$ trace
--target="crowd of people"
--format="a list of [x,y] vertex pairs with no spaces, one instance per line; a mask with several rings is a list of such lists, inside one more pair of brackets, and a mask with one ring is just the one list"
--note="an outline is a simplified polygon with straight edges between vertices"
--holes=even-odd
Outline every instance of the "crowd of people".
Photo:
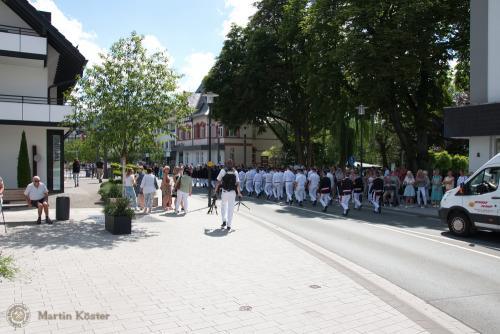
[[[264,197],[269,200],[279,201],[284,200],[291,205],[295,203],[299,206],[303,206],[303,201],[310,200],[314,207],[318,202],[323,206],[323,211],[327,211],[329,205],[336,200],[342,206],[344,215],[348,215],[350,202],[354,203],[354,209],[361,209],[364,198],[372,205],[374,212],[380,213],[383,206],[396,206],[413,207],[416,203],[421,209],[429,206],[438,207],[444,193],[467,180],[467,176],[464,171],[459,171],[457,178],[450,169],[444,176],[438,169],[434,169],[431,177],[426,170],[418,170],[415,174],[411,171],[404,168],[396,168],[392,171],[387,168],[380,169],[374,168],[364,169],[361,175],[359,169],[334,167],[323,168],[295,166],[286,168],[267,168],[253,167],[247,169],[243,167],[237,169],[242,190],[246,196]],[[216,178],[222,166],[213,167],[210,180],[207,166],[189,166],[193,176],[193,187],[207,187],[210,181],[215,187]]]

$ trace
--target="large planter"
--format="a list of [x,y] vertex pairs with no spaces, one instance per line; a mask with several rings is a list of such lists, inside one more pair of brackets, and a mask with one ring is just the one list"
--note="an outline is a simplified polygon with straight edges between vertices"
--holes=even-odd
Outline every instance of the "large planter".
[[131,234],[131,218],[130,218],[126,216],[121,216],[105,215],[105,229],[111,233],[115,235],[127,234]]

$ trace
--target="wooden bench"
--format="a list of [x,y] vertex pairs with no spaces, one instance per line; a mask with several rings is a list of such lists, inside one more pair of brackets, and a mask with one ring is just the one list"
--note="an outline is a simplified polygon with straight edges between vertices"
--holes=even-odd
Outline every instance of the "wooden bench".
[[17,207],[28,207],[24,193],[25,189],[5,189],[3,195],[3,208],[5,209]]
[[28,206],[24,193],[25,189],[21,189],[5,189],[3,193],[3,202],[0,208],[1,213],[4,226],[5,233],[7,233],[5,218],[3,211],[6,209],[15,208],[27,208]]

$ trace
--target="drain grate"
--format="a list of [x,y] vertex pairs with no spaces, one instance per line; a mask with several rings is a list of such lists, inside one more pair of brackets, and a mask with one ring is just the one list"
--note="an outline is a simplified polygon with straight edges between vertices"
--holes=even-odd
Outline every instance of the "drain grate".
[[241,306],[239,309],[239,311],[251,311],[252,309],[252,307],[250,306]]
[[313,284],[313,285],[308,286],[313,289],[317,289],[321,288],[321,286]]

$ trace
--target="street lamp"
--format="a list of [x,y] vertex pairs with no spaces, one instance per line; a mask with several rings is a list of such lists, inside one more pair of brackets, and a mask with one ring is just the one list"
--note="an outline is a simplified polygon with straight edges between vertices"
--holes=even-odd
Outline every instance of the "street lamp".
[[362,176],[363,166],[363,132],[362,123],[361,121],[365,113],[368,108],[361,104],[357,107],[356,108],[360,117],[360,137],[361,135],[360,144],[360,172]]
[[[212,135],[211,128],[211,121],[210,104],[213,104],[214,100],[214,98],[218,97],[219,95],[212,92],[208,92],[202,95],[206,97],[206,98],[208,117],[208,151],[208,161],[210,164],[211,160],[211,139]],[[210,206],[211,199],[212,195],[211,172],[211,168],[213,168],[209,166],[208,171],[208,206]]]
[[247,141],[246,129],[247,127],[245,126],[243,127],[244,131],[244,164],[243,164],[245,169],[246,168],[247,162],[247,152],[246,139]]

